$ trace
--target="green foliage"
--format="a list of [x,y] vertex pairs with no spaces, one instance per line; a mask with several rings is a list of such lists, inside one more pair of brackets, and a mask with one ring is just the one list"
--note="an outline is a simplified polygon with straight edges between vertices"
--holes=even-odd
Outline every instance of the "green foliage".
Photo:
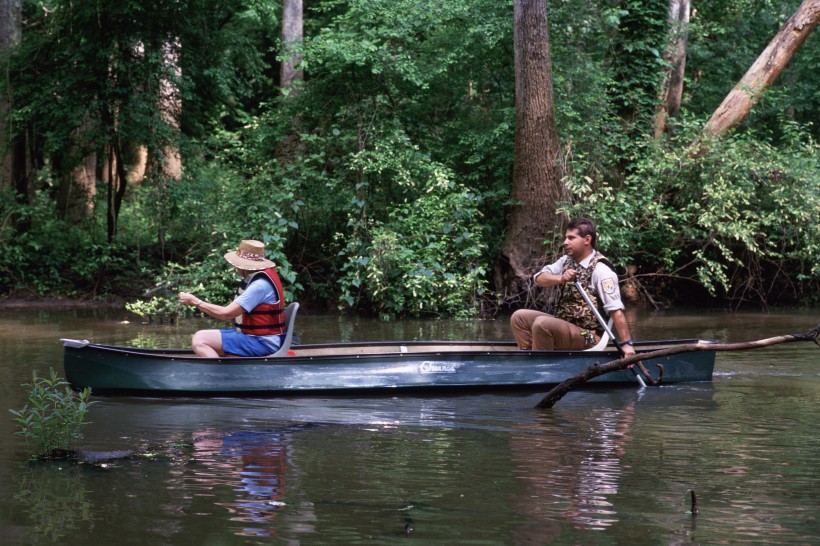
[[656,272],[665,277],[690,279],[704,286],[714,295],[721,295],[737,302],[800,301],[810,297],[820,283],[820,194],[818,146],[804,127],[789,123],[782,127],[788,141],[778,148],[747,133],[735,133],[719,141],[704,143],[703,153],[695,154],[691,144],[699,134],[700,122],[677,125],[678,139],[663,145],[645,140],[642,155],[622,187],[592,184],[590,178],[576,177],[566,181],[580,202],[569,209],[571,216],[593,212],[600,222],[602,247],[625,263],[639,264],[645,272]]
[[[179,291],[193,292],[201,298],[225,306],[232,300],[239,280],[233,267],[224,260],[224,253],[236,249],[241,239],[258,239],[266,244],[266,258],[275,262],[284,286],[286,299],[293,301],[302,288],[284,252],[284,246],[290,231],[299,227],[294,218],[302,202],[295,197],[296,183],[285,173],[279,172],[274,162],[269,170],[258,167],[247,174],[226,167],[218,168],[193,162],[186,179],[170,183],[168,199],[174,221],[166,227],[174,234],[174,245],[192,249],[184,263],[165,262],[153,285],[146,293],[147,300],[129,302],[127,309],[149,319],[172,320],[196,313],[195,308],[178,305],[177,296]],[[151,192],[147,192],[143,197],[136,206],[149,209]],[[146,215],[136,215],[144,219]]]
[[[444,171],[433,166],[428,180],[418,188],[409,180],[408,197],[392,208],[387,222],[369,221],[356,227],[364,232],[351,239],[342,252],[346,260],[339,283],[342,289],[341,304],[345,307],[361,307],[362,299],[383,318],[402,316],[438,315],[468,317],[477,311],[476,299],[485,291],[483,256],[485,250],[482,240],[478,197],[470,191],[453,183]],[[362,240],[368,241],[362,250]]]
[[86,424],[85,417],[89,408],[94,402],[90,401],[91,390],[87,388],[79,393],[74,392],[66,381],[62,380],[52,368],[49,377],[38,377],[35,370],[32,374],[32,383],[22,385],[29,388],[28,402],[21,410],[10,410],[19,429],[16,434],[23,437],[29,447],[33,449],[33,455],[40,458],[63,458],[74,452],[77,442],[82,436],[80,429]]
[[178,318],[182,306],[171,295],[164,297],[159,297],[153,296],[148,301],[140,300],[126,303],[125,307],[128,311],[136,314],[150,322],[156,320],[159,322],[173,322]]
[[[38,170],[29,195],[4,194],[0,203],[0,284],[4,290],[81,295],[111,292],[131,297],[153,284],[130,309],[149,318],[173,320],[196,311],[178,306],[175,293],[183,289],[220,304],[231,300],[237,278],[221,256],[244,238],[262,239],[281,273],[289,297],[383,315],[466,314],[474,310],[505,233],[514,151],[515,104],[512,0],[320,0],[305,7],[304,82],[286,97],[277,87],[281,4],[266,2],[191,0],[183,3],[51,1],[27,2],[22,45],[11,53],[0,88],[12,101],[12,137],[26,137],[30,163]],[[568,210],[597,218],[610,257],[641,265],[643,273],[701,283],[717,295],[740,300],[795,301],[817,285],[816,220],[807,188],[816,189],[816,126],[809,123],[820,108],[815,75],[820,69],[820,42],[813,35],[735,133],[696,157],[688,150],[706,119],[800,2],[702,0],[691,18],[682,122],[670,125],[672,139],[660,143],[647,139],[660,83],[667,29],[666,2],[550,0],[549,11],[556,116],[566,180],[574,194]],[[184,170],[180,181],[154,175],[127,188],[115,243],[106,241],[106,194],[101,184],[88,219],[76,225],[64,220],[64,184],[77,164],[118,144],[130,149],[144,145],[151,153],[171,147],[180,151]],[[181,100],[181,117],[173,122],[159,107],[169,98]]]
[[[91,221],[68,223],[60,219],[54,201],[46,190],[36,192],[31,203],[18,203],[7,186],[0,189],[0,216],[6,220],[0,227],[0,242],[4,250],[0,255],[0,284],[37,296],[42,296],[54,292],[72,296],[105,293],[115,286],[128,292],[127,284],[137,274],[127,248],[120,244],[110,245],[105,242],[105,234]],[[52,178],[43,175],[47,188]],[[26,226],[25,230],[14,229],[22,225]]]
[[[500,95],[512,99],[511,29],[500,23],[511,15],[511,3],[361,0],[352,2],[327,2],[319,9],[328,22],[303,47],[304,62],[311,75],[303,93],[289,98],[281,111],[274,111],[260,120],[252,146],[256,157],[268,157],[290,130],[299,134],[298,153],[290,163],[304,206],[300,208],[298,226],[311,237],[297,247],[302,259],[301,277],[310,279],[312,292],[332,301],[342,298],[346,307],[388,315],[455,312],[453,302],[424,302],[434,307],[417,310],[394,292],[384,290],[376,279],[373,284],[361,283],[362,270],[352,265],[365,256],[375,239],[383,245],[397,237],[389,253],[429,263],[426,270],[449,274],[457,265],[443,261],[433,247],[418,247],[420,216],[400,211],[403,201],[415,202],[435,170],[444,170],[451,185],[435,192],[439,199],[462,202],[466,192],[474,196],[469,210],[481,213],[506,197],[506,177],[511,167],[511,108],[496,110]],[[472,303],[476,293],[465,300],[460,293],[451,300]],[[436,234],[435,223],[425,229]],[[498,74],[498,66],[505,67],[505,75]],[[337,280],[340,275],[348,281],[340,285]],[[482,259],[488,259],[485,246]]]

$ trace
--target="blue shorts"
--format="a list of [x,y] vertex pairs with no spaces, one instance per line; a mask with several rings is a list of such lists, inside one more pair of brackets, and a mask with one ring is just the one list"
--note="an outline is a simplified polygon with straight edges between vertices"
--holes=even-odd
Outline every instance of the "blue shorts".
[[283,336],[268,336],[264,337],[249,335],[237,332],[234,328],[220,329],[223,351],[227,354],[241,356],[266,356],[275,353],[281,345],[281,340]]

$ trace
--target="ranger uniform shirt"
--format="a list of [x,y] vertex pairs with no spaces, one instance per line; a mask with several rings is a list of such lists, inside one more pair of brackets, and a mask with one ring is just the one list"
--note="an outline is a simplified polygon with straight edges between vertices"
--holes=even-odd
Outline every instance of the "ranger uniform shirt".
[[[592,272],[591,283],[604,309],[609,313],[616,310],[622,310],[625,308],[621,300],[618,279],[617,275],[601,260]],[[545,266],[537,273],[533,277],[533,281],[542,273],[549,273],[555,275],[561,275],[563,271],[565,262],[568,260],[568,256],[564,255],[560,259],[553,263]],[[598,252],[593,251],[589,256],[579,262],[580,266],[587,267]]]

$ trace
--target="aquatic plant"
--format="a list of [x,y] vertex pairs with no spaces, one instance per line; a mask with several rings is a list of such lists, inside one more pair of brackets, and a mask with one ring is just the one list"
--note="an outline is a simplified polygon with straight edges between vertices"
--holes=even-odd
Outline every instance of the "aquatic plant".
[[21,410],[10,410],[19,429],[15,434],[23,437],[28,447],[33,449],[33,457],[41,459],[56,459],[69,458],[75,453],[76,443],[82,436],[80,430],[86,423],[85,418],[90,405],[94,403],[90,401],[91,389],[87,388],[80,392],[73,391],[69,384],[61,378],[51,368],[49,377],[39,377],[36,371],[32,371],[32,382],[21,385],[29,389],[28,402]]

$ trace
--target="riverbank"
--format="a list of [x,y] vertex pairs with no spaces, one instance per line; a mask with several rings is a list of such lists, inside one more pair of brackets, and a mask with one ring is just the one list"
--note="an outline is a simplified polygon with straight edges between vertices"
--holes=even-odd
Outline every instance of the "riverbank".
[[92,308],[123,309],[126,303],[124,299],[120,298],[109,297],[103,300],[76,298],[50,297],[44,297],[40,299],[11,297],[9,298],[0,299],[0,310],[27,309],[88,309]]

